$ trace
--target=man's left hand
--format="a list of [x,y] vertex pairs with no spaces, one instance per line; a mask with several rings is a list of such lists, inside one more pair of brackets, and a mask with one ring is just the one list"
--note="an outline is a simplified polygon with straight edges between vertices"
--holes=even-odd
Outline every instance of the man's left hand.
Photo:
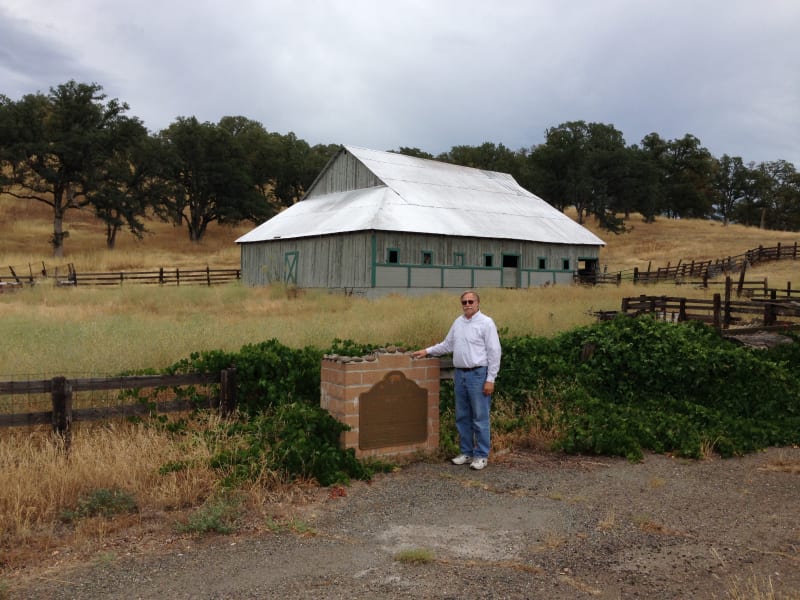
[[484,383],[483,390],[484,395],[490,395],[493,393],[494,389],[494,382],[488,382],[488,381]]

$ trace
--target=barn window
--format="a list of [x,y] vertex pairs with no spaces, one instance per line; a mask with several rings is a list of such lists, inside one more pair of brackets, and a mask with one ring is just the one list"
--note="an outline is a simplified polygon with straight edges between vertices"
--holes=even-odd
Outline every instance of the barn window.
[[542,270],[546,269],[546,259],[542,257],[538,257],[538,269]]
[[464,258],[465,260],[465,256],[464,253],[454,253],[453,264],[456,266],[463,266],[465,263]]
[[391,248],[387,250],[387,263],[394,264],[399,264],[399,249]]
[[492,267],[493,265],[493,255],[491,254],[485,254],[484,257],[484,267]]
[[517,255],[503,254],[503,268],[518,268],[519,264],[519,256]]
[[562,264],[562,268],[565,272],[566,271],[570,270],[570,260],[568,259],[563,259]]
[[432,252],[430,251],[422,251],[422,264],[428,265],[432,264],[433,261],[432,256]]

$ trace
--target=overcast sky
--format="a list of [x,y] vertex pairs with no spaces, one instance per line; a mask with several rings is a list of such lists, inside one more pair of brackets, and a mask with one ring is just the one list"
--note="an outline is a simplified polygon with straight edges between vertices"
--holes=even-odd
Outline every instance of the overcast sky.
[[129,115],[138,116],[153,133],[183,115],[215,123],[224,115],[243,115],[282,135],[291,131],[311,144],[344,143],[382,150],[416,147],[436,155],[460,144],[501,143],[514,150],[543,143],[545,129],[573,120],[613,124],[631,145],[653,131],[670,140],[693,134],[717,157],[726,154],[757,162],[784,159],[800,166],[800,0],[375,0],[190,0],[0,0],[0,92],[15,101],[27,93],[44,92],[68,80],[102,85],[107,96],[129,103]]

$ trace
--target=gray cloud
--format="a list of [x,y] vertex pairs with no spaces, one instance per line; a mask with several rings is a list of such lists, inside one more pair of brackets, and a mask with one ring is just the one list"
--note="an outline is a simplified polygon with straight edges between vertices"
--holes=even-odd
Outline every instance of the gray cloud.
[[545,129],[573,119],[614,124],[631,144],[653,131],[670,140],[691,132],[714,154],[740,155],[745,161],[785,159],[800,164],[800,42],[793,29],[800,20],[800,5],[794,0],[769,0],[758,5],[742,0],[603,0],[505,0],[493,3],[476,0],[348,0],[244,1],[227,4],[199,1],[118,3],[111,0],[8,0],[0,19],[2,92],[12,98],[74,79],[100,82],[110,96],[126,101],[151,130],[160,130],[181,114],[213,122],[228,114],[242,114],[282,133],[292,131],[311,143],[348,143],[383,149],[414,145],[435,154],[458,144],[503,143],[513,149],[541,144]]

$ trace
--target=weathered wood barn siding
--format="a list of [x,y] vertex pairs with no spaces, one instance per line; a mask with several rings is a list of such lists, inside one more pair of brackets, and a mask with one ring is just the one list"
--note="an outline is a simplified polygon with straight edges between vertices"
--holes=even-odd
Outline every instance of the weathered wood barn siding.
[[[371,286],[372,237],[369,232],[354,233],[243,244],[241,246],[242,278],[248,285],[267,285],[278,281],[304,288],[358,288]],[[291,272],[292,256],[296,257],[295,272]]]
[[[412,288],[426,291],[480,287],[535,287],[552,284],[570,284],[581,261],[598,259],[598,250],[579,245],[558,245],[511,240],[497,240],[380,231],[348,233],[317,237],[242,244],[242,279],[250,285],[264,285],[274,282],[282,282],[304,288],[340,289],[361,293],[400,291]],[[517,268],[504,267],[504,256],[516,257]],[[389,250],[397,251],[397,263],[389,263]],[[431,256],[430,264],[422,263],[425,253]],[[491,256],[492,266],[486,267],[486,256]]]
[[351,154],[343,153],[324,170],[311,187],[307,198],[312,198],[321,195],[384,185],[367,167]]

